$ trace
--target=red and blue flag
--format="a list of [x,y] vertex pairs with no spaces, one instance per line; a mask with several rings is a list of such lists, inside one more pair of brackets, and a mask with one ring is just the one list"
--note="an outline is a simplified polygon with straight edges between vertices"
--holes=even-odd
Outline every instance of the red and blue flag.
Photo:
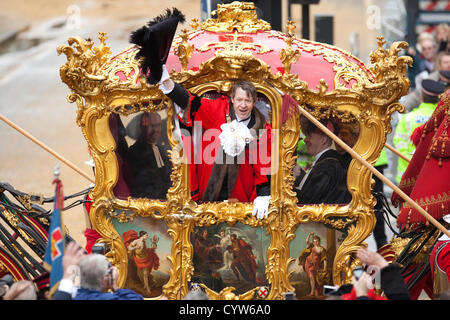
[[64,233],[62,227],[61,213],[63,209],[63,203],[64,201],[62,183],[58,178],[54,178],[53,184],[56,184],[55,191],[55,197],[54,210],[52,214],[51,222],[48,234],[48,242],[44,262],[50,270],[50,287],[51,289],[63,278],[63,271],[62,260],[64,253]]

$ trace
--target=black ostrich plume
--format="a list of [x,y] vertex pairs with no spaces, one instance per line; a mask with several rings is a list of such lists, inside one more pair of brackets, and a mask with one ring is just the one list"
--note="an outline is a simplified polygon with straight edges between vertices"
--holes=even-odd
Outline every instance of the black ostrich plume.
[[130,42],[140,47],[136,57],[138,59],[143,58],[141,64],[142,73],[145,75],[148,83],[155,84],[159,82],[162,74],[162,65],[165,64],[169,53],[173,38],[175,34],[178,22],[185,23],[185,17],[177,8],[172,8],[172,10],[166,9],[165,13],[158,16],[151,20],[144,26],[131,33],[130,38]]

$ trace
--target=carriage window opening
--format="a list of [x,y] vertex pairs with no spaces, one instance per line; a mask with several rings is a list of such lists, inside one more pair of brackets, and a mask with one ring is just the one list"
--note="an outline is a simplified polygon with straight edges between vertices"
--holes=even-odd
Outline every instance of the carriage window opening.
[[[171,162],[168,155],[169,145],[167,138],[166,123],[167,112],[165,110],[158,112],[143,112],[136,115],[121,118],[116,115],[110,115],[110,127],[117,145],[116,154],[119,167],[119,174],[118,181],[114,188],[114,194],[119,198],[126,199],[129,195],[136,198],[165,199],[170,185]],[[114,121],[116,121],[118,130],[114,130]]]
[[[347,187],[347,177],[348,167],[352,157],[340,147],[334,145],[333,140],[302,115],[300,119],[302,133],[298,145],[297,152],[299,155],[298,160],[294,168],[294,190],[297,194],[298,204],[345,204],[350,202],[351,196]],[[338,135],[341,130],[341,135],[345,134],[346,143],[354,145],[357,139],[353,131],[349,132],[347,127],[343,124],[333,119],[324,119],[320,122],[326,126],[329,130]]]

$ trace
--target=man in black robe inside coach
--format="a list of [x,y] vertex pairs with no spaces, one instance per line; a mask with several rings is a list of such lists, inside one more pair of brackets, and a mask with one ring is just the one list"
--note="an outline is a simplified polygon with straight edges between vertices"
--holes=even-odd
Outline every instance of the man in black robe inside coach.
[[167,192],[171,185],[170,181],[171,163],[168,157],[166,148],[160,143],[161,131],[161,118],[157,112],[144,112],[140,118],[140,134],[136,142],[130,147],[127,160],[130,168],[131,174],[128,178],[128,184],[130,187],[132,196],[142,198],[146,197],[152,199],[165,199]]
[[[310,170],[306,173],[302,171],[300,184],[293,189],[297,194],[298,204],[318,204],[322,203],[329,204],[347,203],[351,201],[351,196],[347,189],[346,178],[347,171],[342,165],[342,159],[339,153],[335,150],[331,148],[332,140],[311,122],[302,116],[301,119],[301,126],[302,130],[305,134],[305,142],[308,154],[315,157],[315,159]],[[331,121],[325,121],[321,122],[332,131],[334,131],[334,127]]]

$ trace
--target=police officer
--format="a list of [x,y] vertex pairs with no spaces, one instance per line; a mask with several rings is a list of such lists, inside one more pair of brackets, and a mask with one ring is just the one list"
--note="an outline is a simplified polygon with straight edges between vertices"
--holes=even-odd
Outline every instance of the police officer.
[[[416,109],[414,109],[409,113],[401,115],[397,125],[393,141],[394,145],[398,151],[407,156],[411,156],[415,152],[415,147],[411,141],[410,136],[416,128],[423,124],[429,119],[436,107],[439,100],[439,95],[444,92],[445,86],[440,82],[429,79],[422,80],[421,103]],[[408,162],[400,158],[399,157],[396,178],[397,183],[399,183],[403,174],[408,166]]]
[[443,84],[445,86],[445,90],[449,89],[450,87],[450,71],[443,70],[439,72],[440,74],[440,78],[439,82]]

